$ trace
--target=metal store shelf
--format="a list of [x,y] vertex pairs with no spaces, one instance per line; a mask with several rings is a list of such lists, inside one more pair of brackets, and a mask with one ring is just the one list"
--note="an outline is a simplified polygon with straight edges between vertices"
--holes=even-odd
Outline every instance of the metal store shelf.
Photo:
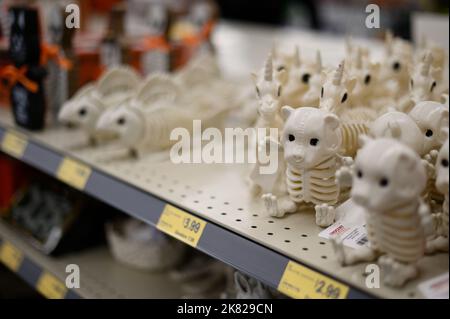
[[[419,280],[410,282],[402,289],[393,289],[382,285],[379,289],[370,289],[365,286],[364,265],[341,267],[336,261],[330,243],[317,236],[321,229],[315,225],[313,213],[305,212],[290,215],[281,219],[266,217],[263,212],[262,203],[251,198],[243,177],[247,172],[245,165],[213,165],[201,164],[179,165],[172,164],[163,154],[153,154],[141,160],[130,159],[114,144],[96,147],[86,146],[84,137],[79,131],[60,128],[38,133],[20,132],[26,136],[27,143],[23,154],[17,156],[23,161],[55,177],[64,158],[71,158],[83,163],[93,171],[82,191],[152,225],[157,224],[166,205],[170,204],[203,219],[206,223],[196,248],[258,279],[272,287],[278,288],[290,260],[302,266],[301,275],[307,274],[310,280],[321,279],[349,290],[342,297],[353,298],[380,297],[387,298],[400,298],[421,297],[417,287],[419,283],[448,271],[448,253],[425,257],[420,263],[422,274]],[[0,142],[5,138],[8,127],[12,128],[9,112],[0,111]],[[311,284],[305,277],[292,282],[296,289],[311,288]]]
[[[0,259],[12,270],[17,273],[20,277],[47,297],[71,299],[88,298],[181,298],[182,294],[177,283],[173,282],[163,273],[149,273],[131,269],[116,262],[105,247],[101,247],[56,258],[46,256],[34,248],[11,227],[3,222],[0,222]],[[79,266],[80,272],[80,288],[69,289],[65,288],[66,268],[68,264],[75,264]]]

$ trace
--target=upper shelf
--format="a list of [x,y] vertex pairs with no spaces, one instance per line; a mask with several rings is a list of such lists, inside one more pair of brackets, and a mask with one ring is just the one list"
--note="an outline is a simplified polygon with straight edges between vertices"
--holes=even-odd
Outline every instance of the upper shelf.
[[[321,229],[315,225],[314,216],[311,212],[303,212],[278,219],[265,216],[260,201],[251,198],[244,178],[248,171],[246,165],[192,164],[177,165],[168,160],[166,153],[151,154],[145,158],[138,160],[127,157],[124,151],[113,144],[95,147],[88,146],[80,131],[61,128],[49,129],[41,133],[31,133],[13,128],[10,114],[2,109],[0,113],[0,142],[8,138],[14,142],[15,135],[9,133],[20,132],[19,139],[23,139],[24,147],[21,151],[21,142],[16,142],[16,150],[3,146],[3,150],[25,162],[149,224],[161,227],[160,217],[168,207],[179,216],[183,217],[186,212],[192,217],[205,223],[205,227],[197,234],[187,233],[183,240],[183,231],[171,235],[228,264],[251,275],[257,279],[294,297],[320,297],[314,289],[315,280],[324,280],[329,284],[340,288],[340,297],[355,298],[375,297],[394,298],[421,297],[417,287],[419,283],[448,271],[448,253],[424,258],[420,263],[422,274],[419,280],[410,282],[402,289],[394,289],[383,286],[377,289],[370,289],[365,286],[364,265],[342,267],[337,263],[330,242],[317,236]],[[297,276],[282,276],[293,270],[290,261],[299,266]],[[79,177],[71,167],[79,170],[86,178]],[[75,160],[75,165],[68,163],[66,159]],[[69,170],[62,173],[60,165]]]

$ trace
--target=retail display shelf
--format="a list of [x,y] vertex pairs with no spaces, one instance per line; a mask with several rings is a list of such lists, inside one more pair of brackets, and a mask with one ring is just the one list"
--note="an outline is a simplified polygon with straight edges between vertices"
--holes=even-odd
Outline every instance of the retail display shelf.
[[[168,157],[168,152],[155,153],[138,160],[129,157],[125,151],[113,143],[95,147],[87,144],[85,136],[78,130],[63,128],[50,128],[41,133],[28,132],[14,127],[10,113],[0,109],[0,140],[4,152],[130,215],[156,227],[174,237],[244,272],[292,297],[300,298],[317,297],[361,298],[406,298],[423,297],[417,287],[420,283],[448,272],[448,254],[428,256],[420,261],[421,277],[400,289],[383,286],[371,289],[366,286],[365,264],[343,268],[337,262],[330,242],[317,236],[322,229],[315,225],[313,212],[305,211],[278,219],[265,216],[261,202],[251,196],[244,178],[249,168],[243,164],[173,164]],[[193,221],[201,226],[196,228],[188,225]],[[323,285],[331,289],[320,290]],[[331,290],[338,293],[327,294]]]
[[[106,247],[102,246],[84,251],[73,253],[59,257],[46,256],[35,248],[11,226],[4,222],[0,222],[0,261],[43,295],[48,298],[61,299],[102,298],[112,299],[123,298],[136,298],[140,299],[153,298],[182,298],[178,283],[173,282],[164,272],[150,273],[131,269],[115,261]],[[77,283],[75,276],[79,275],[79,287],[70,285]],[[70,284],[66,286],[66,278]]]

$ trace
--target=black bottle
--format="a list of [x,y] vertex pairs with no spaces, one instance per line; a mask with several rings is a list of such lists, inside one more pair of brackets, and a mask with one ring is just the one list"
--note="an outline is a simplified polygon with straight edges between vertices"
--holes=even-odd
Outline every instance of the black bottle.
[[10,25],[10,33],[9,46],[10,56],[14,64],[18,67],[25,65],[38,65],[40,61],[40,28],[38,12],[36,9],[22,6],[12,7],[9,9]]
[[17,69],[26,68],[27,70],[25,76],[30,80],[37,84],[37,90],[33,92],[19,81],[12,86],[10,94],[10,99],[15,121],[17,125],[32,130],[39,130],[43,128],[45,124],[45,101],[43,85],[43,80],[46,74],[45,69],[39,65],[41,52],[40,47],[40,26],[38,13],[37,9],[23,6],[14,6],[9,9],[11,27],[10,30],[10,41],[9,52],[10,58]]

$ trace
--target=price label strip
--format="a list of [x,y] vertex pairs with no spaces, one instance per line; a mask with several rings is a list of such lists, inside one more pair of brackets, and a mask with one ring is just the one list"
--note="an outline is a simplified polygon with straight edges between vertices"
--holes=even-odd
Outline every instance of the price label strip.
[[8,242],[4,242],[2,246],[0,248],[0,261],[4,263],[9,269],[15,272],[16,272],[20,269],[19,268],[22,263],[24,257],[22,252],[10,243]]
[[16,158],[22,158],[26,148],[28,144],[28,140],[26,136],[22,134],[15,132],[11,131],[7,131],[4,136],[3,140],[2,141],[1,147],[3,151]]
[[58,169],[57,174],[58,179],[68,184],[77,189],[82,190],[84,189],[92,171],[90,167],[70,158],[64,158]]
[[167,204],[157,224],[158,229],[193,247],[196,247],[205,227],[207,223],[203,220],[199,218],[181,210],[171,205]]
[[347,296],[349,291],[349,287],[310,269],[291,261],[290,260],[279,283],[278,290],[281,292],[293,298],[300,299],[345,299]]
[[64,284],[58,279],[54,276],[46,272],[44,272],[39,279],[36,288],[42,295],[49,299],[63,299],[65,296],[68,290]]

